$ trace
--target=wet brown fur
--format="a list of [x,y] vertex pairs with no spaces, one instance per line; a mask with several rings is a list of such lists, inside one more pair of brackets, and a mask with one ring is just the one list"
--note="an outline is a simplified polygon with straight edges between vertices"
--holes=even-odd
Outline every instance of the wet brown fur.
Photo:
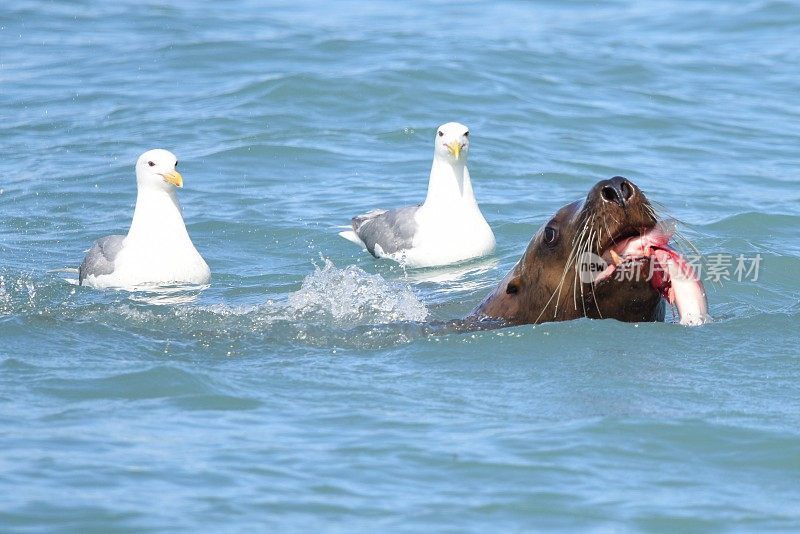
[[[665,308],[659,292],[652,288],[647,278],[650,266],[649,259],[627,262],[617,268],[629,275],[623,281],[616,275],[597,283],[581,283],[578,266],[581,254],[588,251],[600,256],[620,240],[644,233],[656,224],[655,213],[647,198],[635,184],[621,177],[600,181],[593,187],[585,199],[563,207],[534,235],[522,257],[494,291],[469,315],[473,319],[500,319],[511,324],[522,324],[569,320],[582,317],[615,319],[628,322],[663,321]],[[546,244],[546,234],[552,234],[548,227],[556,231],[556,239]]]

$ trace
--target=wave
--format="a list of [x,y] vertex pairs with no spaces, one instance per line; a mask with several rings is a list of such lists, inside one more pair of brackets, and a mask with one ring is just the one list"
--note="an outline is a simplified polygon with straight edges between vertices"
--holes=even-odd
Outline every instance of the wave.
[[298,290],[252,305],[220,303],[217,295],[198,287],[171,287],[141,291],[102,290],[80,287],[51,274],[38,278],[30,274],[7,271],[0,273],[0,319],[15,317],[34,327],[42,322],[52,325],[52,321],[94,324],[125,332],[138,332],[154,340],[176,335],[206,345],[246,339],[256,342],[289,342],[302,341],[316,346],[345,345],[362,347],[408,339],[408,325],[420,323],[429,317],[428,309],[407,284],[399,281],[389,281],[379,274],[371,274],[356,266],[338,268],[327,258],[303,279]]
[[288,297],[288,304],[290,311],[306,318],[316,318],[326,320],[337,326],[350,326],[358,324],[382,324],[403,321],[424,321],[428,315],[426,307],[407,286],[398,282],[389,282],[378,274],[369,274],[353,264],[343,269],[336,268],[330,260],[325,259],[322,267],[315,267],[315,271],[306,277],[300,289]]

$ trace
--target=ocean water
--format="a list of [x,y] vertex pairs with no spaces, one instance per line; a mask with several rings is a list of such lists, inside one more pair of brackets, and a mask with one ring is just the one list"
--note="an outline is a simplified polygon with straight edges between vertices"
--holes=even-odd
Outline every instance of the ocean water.
[[[662,532],[800,530],[800,178],[800,4],[793,0],[669,1],[255,2],[12,1],[0,6],[0,531],[482,531],[577,530]],[[699,328],[586,320],[469,333],[430,327],[468,313],[514,264],[538,226],[560,206],[585,195],[594,182],[619,173],[635,181],[702,254],[760,257],[758,276],[706,282],[713,323]],[[455,119],[471,127],[470,168],[479,202],[498,239],[497,252],[489,258],[449,268],[411,271],[373,258],[336,235],[350,217],[374,207],[395,207],[423,200],[436,125]],[[54,269],[77,266],[94,238],[127,230],[135,198],[134,163],[140,153],[158,146],[177,153],[187,187],[179,193],[190,234],[214,273],[210,288],[164,295],[93,290],[68,284]]]

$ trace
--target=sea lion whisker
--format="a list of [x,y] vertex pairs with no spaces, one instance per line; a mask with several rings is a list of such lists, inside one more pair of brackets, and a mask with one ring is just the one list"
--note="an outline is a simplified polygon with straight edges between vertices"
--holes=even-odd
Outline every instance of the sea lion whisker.
[[[593,279],[590,285],[590,288],[592,293],[593,301],[597,310],[598,314],[602,320],[604,318],[602,313],[600,309],[600,304],[598,301],[595,291],[595,280]],[[600,245],[599,240],[597,246],[599,247]],[[585,311],[584,312],[584,316],[586,316]]]
[[693,244],[691,240],[687,237],[680,231],[676,229],[672,237],[677,241],[679,241],[691,250],[696,256],[700,256],[700,252],[697,247]]
[[[573,285],[573,300],[574,308],[577,312],[577,286],[581,285],[581,294],[583,298],[582,282],[578,277],[580,269],[578,262],[581,257],[585,257],[583,251],[587,242],[588,230],[594,222],[594,214],[585,224],[581,234],[581,238],[574,260],[573,270],[574,274]],[[582,297],[581,299],[582,305],[585,309],[585,304]],[[581,251],[581,253],[577,255],[577,251]]]
[[607,221],[604,220],[604,224],[606,228],[606,230],[610,237],[612,243],[615,245],[617,244],[615,239],[614,238],[613,234],[610,230],[607,225]]
[[[593,233],[593,230],[590,230],[588,234],[584,237],[582,247],[581,247],[583,251],[581,255],[585,258],[588,258],[589,250],[591,241],[591,237]],[[584,290],[583,285],[584,285],[583,280],[579,280],[579,283],[581,295],[581,301],[583,314],[584,318],[586,315],[586,306]],[[591,223],[587,226],[593,227],[595,220],[594,214],[591,219]],[[576,258],[576,271],[578,267]]]
[[[540,314],[539,314],[534,322],[534,323],[538,323],[542,316],[553,299],[556,295],[558,288],[555,289],[549,299],[544,305],[541,310]],[[556,317],[554,313],[554,318]]]
[[580,239],[579,248],[580,253],[575,255],[574,264],[574,271],[573,294],[574,308],[577,312],[577,293],[580,288],[581,296],[582,307],[586,307],[583,301],[583,291],[582,287],[583,281],[579,278],[580,268],[578,264],[579,259],[584,256],[588,241],[588,229],[590,225],[594,221],[593,216],[589,222],[588,220]]
[[[587,256],[591,253],[590,249],[595,238],[596,233],[594,229],[592,229],[587,240],[586,251]],[[583,316],[587,318],[586,306],[586,302],[584,294],[583,285],[585,284],[581,284],[581,291],[583,307]],[[594,278],[591,279],[590,286],[594,299],[596,305],[597,305],[596,298],[594,294]],[[597,245],[599,248],[599,243]]]
[[[656,221],[673,220],[676,224],[672,236],[676,243],[687,247],[690,251],[696,255],[700,255],[698,248],[693,244],[691,240],[687,238],[683,232],[677,228],[677,224],[687,225],[686,223],[669,212],[662,204],[655,201],[650,201],[643,206],[647,213]],[[658,211],[656,208],[658,204]]]
[[[660,212],[662,212],[662,216],[668,218],[673,219],[679,222],[684,223],[685,222],[676,217],[661,203],[650,199],[649,204],[655,216],[655,208],[657,207]],[[658,219],[659,217],[655,217]]]
[[[563,270],[559,284],[553,292],[551,296],[545,304],[535,322],[539,321],[549,305],[558,294],[553,318],[557,318],[558,308],[560,300],[561,289],[565,281],[567,272],[579,247],[573,246],[571,253],[565,262],[564,270]],[[584,232],[588,226],[588,222],[584,222]]]
[[[562,273],[562,275],[556,290],[554,292],[554,296],[557,291],[556,305],[554,311],[554,318],[557,317],[558,309],[560,302],[561,296],[561,292],[571,263],[576,254],[578,249],[577,245],[573,238],[573,245],[571,249],[570,253],[565,263],[565,267]],[[584,227],[587,226],[585,222]]]
[[572,241],[572,245],[574,245],[580,241],[583,235],[586,231],[588,226],[588,218],[584,218],[583,221],[583,225],[580,231],[577,231],[573,237]]
[[[551,302],[558,292],[562,284],[567,271],[567,267],[566,266],[562,274],[562,280],[553,292],[548,300],[544,305],[540,313],[535,322],[539,323],[538,322],[544,313]],[[554,313],[554,318],[557,311],[557,303],[556,305],[556,310]]]
[[[574,257],[573,278],[573,305],[575,310],[577,311],[577,290],[576,285],[578,282],[578,274],[579,270],[578,268],[576,256],[577,252],[580,248],[580,240],[575,244],[577,245],[573,248],[573,252],[568,260],[568,263],[572,263]],[[576,233],[576,237],[582,237],[585,233],[588,225],[588,221],[585,221],[582,231],[580,233]]]
[[583,240],[586,235],[591,221],[585,218],[583,226],[580,232],[576,232],[575,236],[573,240],[574,245],[571,251],[570,255],[565,263],[565,271],[562,275],[562,279],[561,283],[563,284],[566,273],[572,264],[574,274],[573,281],[573,301],[574,309],[577,310],[577,291],[575,286],[578,282],[578,271],[579,273],[578,258],[581,256],[577,253],[583,249]]
[[[605,264],[597,256],[617,251],[630,240],[632,247],[637,244],[636,237],[653,239],[658,244],[667,233],[673,233],[679,242],[688,241],[683,234],[674,232],[668,220],[655,228],[658,210],[650,205],[647,198],[635,184],[621,176],[595,183],[584,199],[563,206],[541,228],[531,240],[522,257],[504,278],[500,285],[473,310],[471,318],[495,318],[509,324],[527,324],[581,318],[611,318],[633,322],[664,320],[663,290],[641,277],[623,280],[613,276],[614,264]],[[572,310],[569,306],[568,280],[572,285]],[[619,254],[611,259],[619,266]],[[644,266],[633,262],[633,268]],[[582,306],[576,305],[579,298]]]

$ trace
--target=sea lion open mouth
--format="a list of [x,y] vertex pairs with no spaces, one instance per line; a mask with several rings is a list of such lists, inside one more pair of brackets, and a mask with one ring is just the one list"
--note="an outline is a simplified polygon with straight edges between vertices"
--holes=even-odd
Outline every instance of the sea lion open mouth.
[[683,324],[700,324],[708,320],[705,292],[692,267],[668,243],[674,231],[668,224],[659,223],[652,206],[639,188],[627,179],[619,176],[599,182],[591,189],[585,200],[566,205],[536,233],[519,261],[498,287],[472,313],[469,317],[501,319],[510,324],[536,323],[580,318],[611,318],[631,322],[663,320],[665,307],[662,298],[677,306]]
[[633,264],[647,259],[651,259],[651,270],[648,276],[651,286],[658,291],[666,301],[677,307],[681,324],[688,325],[704,324],[710,320],[707,310],[707,305],[704,288],[692,265],[668,244],[675,231],[674,221],[661,221],[653,227],[644,231],[638,235],[618,240],[603,253],[602,258],[606,265],[605,269],[597,273],[592,282],[596,284],[618,274],[622,270],[629,270]]

